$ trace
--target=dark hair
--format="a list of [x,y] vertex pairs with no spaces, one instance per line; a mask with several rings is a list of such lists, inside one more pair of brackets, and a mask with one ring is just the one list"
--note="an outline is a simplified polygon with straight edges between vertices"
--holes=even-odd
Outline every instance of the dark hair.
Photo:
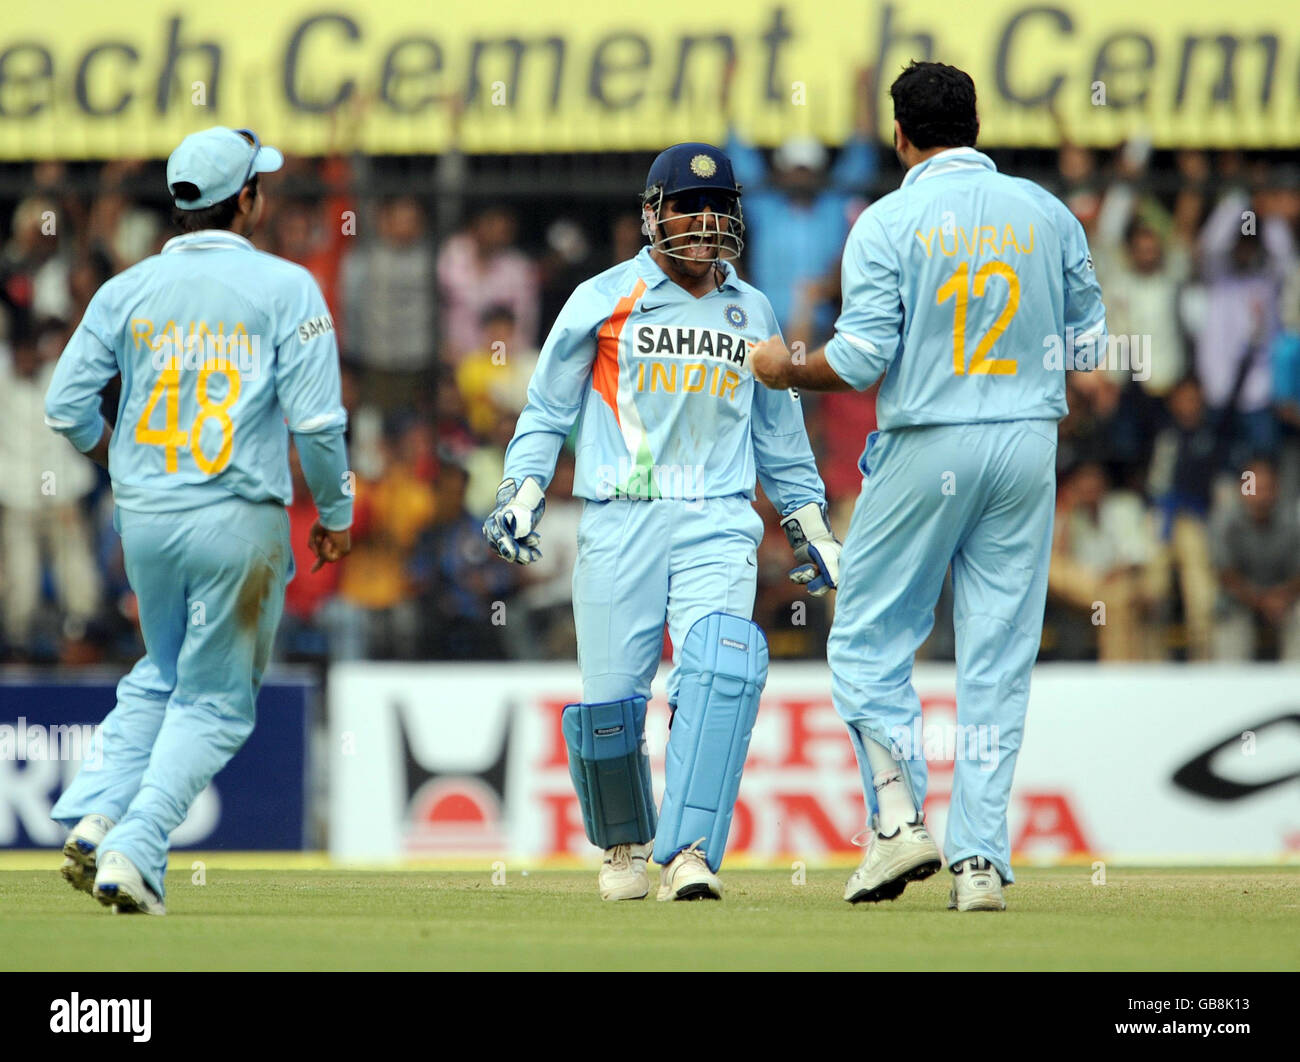
[[1136,214],[1126,223],[1123,235],[1124,245],[1131,245],[1137,237],[1148,234],[1160,240],[1159,233],[1141,216]]
[[890,89],[895,116],[908,140],[917,148],[975,146],[979,129],[974,82],[964,71],[946,64],[914,61],[895,79]]
[[510,306],[503,304],[492,304],[483,311],[480,318],[480,324],[485,325],[497,321],[507,322],[513,326],[516,322],[516,315]]
[[[173,212],[173,222],[184,232],[192,232],[210,229],[229,229],[236,215],[241,191],[209,207],[190,210],[174,207]],[[201,191],[190,182],[177,182],[171,189],[175,198],[191,200],[199,197]],[[254,173],[244,187],[251,189],[255,199],[259,190],[259,174]]]

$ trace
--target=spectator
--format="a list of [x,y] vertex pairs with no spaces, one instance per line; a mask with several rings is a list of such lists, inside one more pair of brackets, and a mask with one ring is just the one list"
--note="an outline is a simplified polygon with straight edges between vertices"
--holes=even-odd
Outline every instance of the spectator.
[[69,285],[70,260],[64,249],[67,239],[60,232],[55,200],[39,196],[27,198],[17,206],[12,219],[12,233],[0,260],[0,295],[9,310],[8,334],[18,336],[31,331],[37,321],[49,318],[69,320],[72,308]]
[[1280,315],[1282,328],[1271,351],[1274,409],[1280,432],[1278,460],[1280,487],[1283,497],[1293,499],[1300,496],[1300,269],[1295,269],[1283,289]]
[[540,305],[540,292],[536,267],[524,253],[514,246],[518,227],[513,213],[500,206],[489,206],[474,218],[467,230],[448,239],[438,255],[437,274],[443,301],[443,361],[454,368],[466,355],[482,346],[481,322],[484,310],[495,304],[512,308],[517,323],[509,345],[512,351],[535,349]]
[[[94,467],[44,424],[44,399],[54,367],[53,359],[42,362],[38,335],[18,336],[13,345],[11,358],[0,358],[0,519],[3,523],[3,554],[0,559],[4,574],[3,629],[11,654],[21,657],[33,656],[33,629],[42,598],[43,574],[48,563],[60,613],[62,638],[70,642],[82,641],[100,606],[101,580],[95,561],[89,520],[82,502],[97,484]],[[63,334],[59,325],[44,326],[41,334],[52,336],[56,350],[61,346]]]
[[385,202],[378,211],[377,240],[364,242],[344,260],[342,278],[347,328],[345,355],[364,371],[363,400],[387,412],[414,407],[426,411],[432,399],[436,375],[434,301],[436,292],[434,256],[426,237],[424,211],[416,199],[407,195]]
[[[603,270],[592,250],[585,229],[577,222],[568,218],[559,218],[546,228],[546,249],[537,267],[540,295],[540,311],[543,333],[547,332],[577,285]],[[632,248],[631,258],[639,249],[639,231],[638,227],[638,244]],[[507,305],[506,310],[514,314]]]
[[1271,408],[1272,392],[1268,354],[1279,327],[1279,290],[1284,279],[1295,264],[1294,239],[1286,223],[1279,217],[1249,210],[1252,202],[1244,190],[1228,193],[1206,221],[1199,240],[1207,284],[1204,323],[1198,332],[1195,367],[1204,389],[1206,401],[1215,416],[1223,420],[1234,445],[1229,452],[1230,467],[1239,467],[1241,451],[1273,453],[1276,442],[1276,427]]
[[642,230],[643,221],[640,215],[635,213],[622,213],[615,218],[610,229],[610,245],[601,268],[606,268],[634,257],[639,253],[641,247],[648,241]]
[[322,210],[310,202],[291,201],[278,207],[271,230],[273,252],[308,269],[317,281],[340,334],[344,335],[342,308],[340,300],[340,280],[343,268],[344,252],[352,238],[346,234],[341,216],[348,199],[335,195]]
[[832,527],[841,535],[846,534],[853,508],[862,489],[862,473],[858,463],[869,435],[877,428],[876,412],[877,384],[865,391],[828,392],[819,396],[818,418],[809,418],[809,435],[815,434],[814,443],[830,509]]
[[1090,626],[1096,631],[1098,659],[1103,662],[1146,659],[1150,655],[1142,622],[1143,605],[1141,572],[1150,555],[1140,500],[1128,492],[1111,492],[1102,465],[1088,460],[1071,471],[1060,484],[1049,578],[1049,597],[1067,609],[1071,628],[1067,631],[1082,648],[1081,632]]
[[[1300,213],[1297,174],[1236,152],[1155,154],[1135,139],[1113,153],[1066,144],[1054,158],[1038,155],[1089,226],[1113,333],[1150,338],[1149,379],[1133,381],[1132,372],[1069,374],[1070,411],[1059,430],[1064,550],[1058,542],[1056,583],[1081,569],[1108,610],[1108,629],[1121,622],[1107,578],[1117,579],[1135,605],[1129,625],[1156,634],[1196,659],[1214,651],[1214,532],[1232,511],[1245,521],[1245,504],[1211,505],[1212,489],[1253,450],[1275,449],[1277,512],[1290,514],[1300,493],[1300,275],[1293,250]],[[291,586],[286,625],[298,627],[291,653],[305,657],[414,656],[426,642],[412,584],[413,548],[434,518],[434,451],[450,446],[471,470],[462,508],[477,522],[490,507],[535,350],[519,338],[544,276],[547,317],[579,280],[645,245],[638,213],[595,205],[582,224],[546,216],[544,261],[535,269],[516,247],[514,218],[502,207],[487,208],[452,242],[462,255],[435,256],[432,233],[453,230],[471,188],[469,162],[453,147],[436,162],[352,156],[365,108],[350,108],[329,142],[329,157],[290,159],[267,206],[273,247],[313,271],[326,291],[345,353],[344,400],[350,415],[350,461],[358,476],[358,546],[333,593],[305,574]],[[91,295],[123,265],[157,249],[161,215],[136,186],[141,164],[41,163],[32,165],[24,199],[11,205],[0,265],[0,337],[24,335],[48,317],[77,322]],[[816,141],[791,141],[769,165],[757,150],[745,204],[750,240],[747,263],[758,275],[764,256],[795,279],[773,282],[791,340],[814,340],[835,311],[840,243],[869,177],[839,178],[857,150],[874,171],[876,146],[869,137],[846,143],[833,166]],[[101,600],[83,643],[58,638],[65,617],[75,635],[87,606],[63,601],[53,538],[37,541],[35,568],[0,552],[0,577],[27,571],[0,589],[0,614],[22,612],[28,655],[73,660],[138,657],[134,607],[101,479],[79,502]],[[836,526],[841,526],[859,491],[858,456],[873,422],[872,395],[847,392],[804,401]],[[760,555],[759,614],[770,616],[775,653],[816,656],[824,611],[811,602],[806,627],[792,625],[783,538],[774,528]],[[570,634],[550,621],[567,610],[545,604],[566,594],[564,550],[556,545],[537,572],[519,569],[533,652],[564,652]],[[0,360],[0,461],[50,465],[61,501],[67,478],[53,460],[19,453],[15,447],[46,432],[15,429],[26,348]],[[1270,654],[1285,632],[1224,590],[1227,605],[1247,615],[1244,655]],[[471,343],[443,358],[435,327],[444,291]],[[368,168],[358,188],[411,188],[430,198],[349,201],[352,166]],[[1052,608],[1071,617],[1064,634],[1101,634],[1112,657],[1112,631],[1092,629],[1080,607],[1054,595]],[[1105,472],[1095,507],[1071,480],[1076,466],[1099,463]],[[530,210],[562,188],[574,203],[599,191],[553,184],[525,190]],[[0,539],[27,515],[9,518],[17,476],[0,485]],[[819,203],[837,201],[834,239],[816,239]],[[944,593],[930,650],[944,656],[950,632]],[[39,349],[60,345],[53,327],[40,326]],[[821,265],[800,251],[809,231]],[[504,343],[504,365],[489,358],[494,343]],[[34,613],[21,599],[33,586],[38,594]],[[1202,373],[1202,390],[1185,378],[1189,367]],[[1215,183],[1219,207],[1203,224]],[[498,160],[480,159],[471,168],[494,169]],[[548,523],[564,516],[553,498]],[[759,202],[775,204],[768,224]],[[1233,439],[1218,438],[1220,417]],[[117,408],[112,386],[104,409]]]
[[117,160],[105,164],[100,175],[100,193],[91,206],[86,224],[87,247],[90,251],[107,259],[112,273],[117,273],[159,250],[163,235],[163,222],[159,211],[140,206],[134,200],[131,184],[141,176],[145,163],[140,160]]
[[414,658],[419,648],[420,619],[409,574],[412,552],[418,539],[435,517],[436,504],[429,474],[433,431],[426,421],[414,421],[404,429],[391,434],[385,445],[385,466],[377,482],[357,481],[356,505],[364,511],[365,521],[354,536],[354,548],[343,568],[339,591],[341,605],[330,619],[338,624],[339,637],[355,648],[363,658]]
[[1147,595],[1156,605],[1155,622],[1168,622],[1173,570],[1177,568],[1186,628],[1188,657],[1194,660],[1209,659],[1216,590],[1216,580],[1210,557],[1208,522],[1211,504],[1211,489],[1217,464],[1217,436],[1206,417],[1199,383],[1190,375],[1174,386],[1167,399],[1169,423],[1156,438],[1148,483],[1156,524],[1156,545],[1148,568]]
[[[819,140],[805,136],[790,137],[775,153],[770,171],[759,151],[731,128],[726,146],[737,179],[744,187],[746,259],[753,283],[768,296],[787,340],[800,340],[811,344],[832,329],[839,287],[839,258],[852,223],[866,205],[865,195],[878,170],[870,86],[873,80],[870,70],[861,70],[856,79],[856,113],[853,134],[844,144],[834,166],[827,170],[828,153]],[[790,329],[800,299],[813,306],[812,325],[815,335],[794,335]],[[728,107],[734,63],[724,80],[724,109]]]
[[[507,609],[518,578],[517,567],[496,563],[482,541],[481,522],[466,511],[464,501],[469,478],[461,456],[444,447],[440,452],[440,467],[435,484],[437,516],[424,532],[412,554],[408,570],[419,601],[419,611],[423,621],[421,657],[438,660],[469,660],[498,659],[506,655],[504,638],[510,618]],[[510,628],[517,638],[524,635],[522,628]]]
[[471,432],[479,439],[487,437],[497,422],[504,418],[515,421],[526,403],[528,386],[540,357],[536,350],[513,347],[516,325],[515,315],[507,305],[490,306],[483,314],[481,327],[482,343],[480,348],[466,356],[455,370],[455,380],[464,402],[467,421]]
[[1220,588],[1220,607],[1214,634],[1214,656],[1220,660],[1250,660],[1259,655],[1264,643],[1269,641],[1282,660],[1300,660],[1300,527],[1294,507],[1280,504],[1275,469],[1268,459],[1261,456],[1251,461],[1244,473],[1241,500],[1217,513],[1212,525],[1212,550]]

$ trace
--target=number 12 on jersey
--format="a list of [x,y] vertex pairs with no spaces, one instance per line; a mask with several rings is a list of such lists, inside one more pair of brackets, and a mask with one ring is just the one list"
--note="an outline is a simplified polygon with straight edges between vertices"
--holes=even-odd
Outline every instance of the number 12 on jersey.
[[[970,272],[969,263],[963,262],[936,291],[936,305],[941,305],[952,297],[956,300],[953,329],[953,372],[958,375],[1015,375],[1017,371],[1017,360],[992,358],[988,356],[996,342],[1006,330],[1018,309],[1020,298],[1020,287],[1018,277],[1010,265],[999,261],[985,263],[975,274],[973,285],[968,284]],[[1008,286],[1007,300],[1000,315],[978,343],[968,367],[965,360],[966,328],[969,289],[977,299],[984,297],[989,277],[1001,277]]]

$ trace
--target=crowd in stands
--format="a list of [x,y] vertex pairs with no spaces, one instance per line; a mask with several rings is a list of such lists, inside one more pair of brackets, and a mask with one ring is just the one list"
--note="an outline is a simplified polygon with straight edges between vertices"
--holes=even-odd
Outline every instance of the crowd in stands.
[[[1065,142],[1059,153],[1038,155],[1039,176],[1070,205],[1087,230],[1114,337],[1108,369],[1068,377],[1069,414],[1060,425],[1058,505],[1042,658],[1121,660],[1300,658],[1300,175],[1275,157],[1203,152],[1152,153],[1137,143],[1104,153]],[[598,229],[575,205],[520,236],[527,200],[479,203],[453,231],[437,231],[429,201],[414,193],[374,199],[361,193],[345,159],[296,160],[283,186],[264,178],[268,211],[254,243],[304,265],[317,277],[337,321],[356,495],[353,555],[312,575],[306,540],[315,512],[295,463],[291,515],[297,564],[276,652],[281,660],[574,658],[570,579],[581,503],[570,498],[574,455],[565,450],[548,493],[541,562],[525,569],[493,558],[479,534],[546,330],[576,283],[634,254],[644,242],[634,197]],[[102,165],[93,196],[76,191],[62,163],[31,166],[27,193],[1,213],[0,300],[0,661],[121,664],[141,652],[132,594],[125,578],[106,477],[42,424],[43,398],[54,363],[98,285],[158,249],[175,232],[164,204],[131,195],[144,163]],[[822,343],[832,331],[839,301],[838,255],[855,216],[902,175],[864,112],[851,139],[833,151],[806,137],[763,152],[733,133],[726,143],[745,191],[745,276],[769,294],[789,342]],[[792,561],[774,511],[759,497],[768,528],[760,553],[756,620],[768,630],[773,656],[821,657],[834,604],[809,598],[785,578]],[[855,462],[876,420],[873,392],[802,397],[837,532],[843,537],[861,481]],[[952,658],[951,595],[946,589],[926,656]]]

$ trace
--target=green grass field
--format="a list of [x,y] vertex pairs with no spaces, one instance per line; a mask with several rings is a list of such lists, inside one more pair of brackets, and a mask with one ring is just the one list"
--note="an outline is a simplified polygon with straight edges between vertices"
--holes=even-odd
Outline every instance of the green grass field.
[[601,903],[590,871],[509,873],[503,885],[492,885],[489,873],[230,870],[212,866],[199,887],[181,870],[170,875],[167,918],[115,916],[49,871],[0,870],[0,968],[8,970],[662,970],[690,969],[763,970],[995,969],[1000,970],[1294,970],[1300,967],[1300,871],[1294,868],[1140,870],[1109,867],[1106,885],[1094,885],[1088,867],[1020,870],[1005,913],[959,914],[945,910],[948,875],[910,886],[897,902],[851,907],[840,899],[845,869],[808,870],[805,884],[795,886],[788,871],[736,870],[723,875],[728,897],[721,903],[624,903]]

